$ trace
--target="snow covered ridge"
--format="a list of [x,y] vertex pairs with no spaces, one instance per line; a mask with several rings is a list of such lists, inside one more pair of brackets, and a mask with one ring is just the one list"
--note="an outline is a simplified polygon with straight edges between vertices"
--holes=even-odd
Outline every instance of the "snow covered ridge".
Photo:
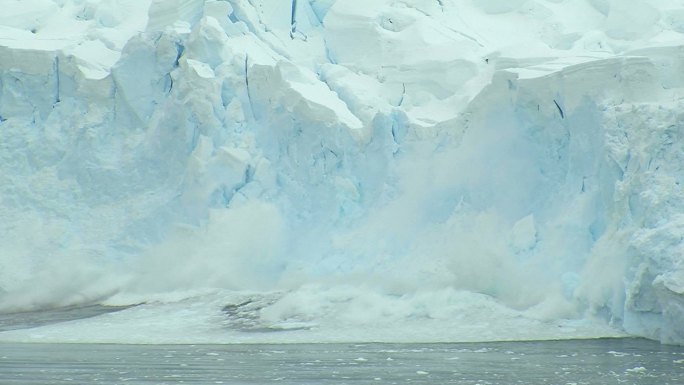
[[[680,184],[684,171],[684,2],[656,0],[298,0],[295,8],[285,0],[8,0],[0,19],[0,309],[10,311],[98,302],[111,304],[164,303],[153,313],[170,328],[193,325],[193,341],[214,340],[225,318],[221,308],[247,302],[232,297],[246,291],[270,298],[248,315],[249,322],[269,329],[297,328],[295,334],[253,337],[260,340],[353,339],[411,340],[536,338],[562,338],[626,332],[671,343],[684,343],[684,193]],[[145,312],[135,307],[115,316],[119,331],[138,325]],[[66,338],[67,329],[28,336],[0,333],[0,338]],[[110,342],[129,335],[103,336],[99,328],[93,333]],[[196,323],[186,324],[187,312],[168,308],[191,309]],[[204,303],[185,306],[190,296]],[[406,335],[407,330],[421,330],[427,334]],[[447,327],[460,332],[434,334]]]

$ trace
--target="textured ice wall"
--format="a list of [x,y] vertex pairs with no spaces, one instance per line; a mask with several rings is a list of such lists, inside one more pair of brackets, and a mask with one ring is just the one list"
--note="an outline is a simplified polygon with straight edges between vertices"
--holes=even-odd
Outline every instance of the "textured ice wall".
[[536,152],[534,167],[541,175],[527,196],[545,197],[528,207],[535,219],[537,241],[532,254],[539,259],[535,264],[565,264],[561,278],[564,291],[571,290],[576,300],[624,327],[628,332],[671,343],[682,343],[681,314],[682,307],[681,272],[681,242],[672,238],[677,232],[682,194],[680,186],[682,138],[681,90],[668,72],[681,68],[681,47],[669,47],[646,51],[648,56],[600,60],[584,63],[541,77],[525,70],[510,70],[510,75],[499,77],[472,104],[485,116],[497,115],[509,108],[517,111],[507,124],[517,127],[522,137],[533,142],[522,150],[527,153]]
[[[682,91],[681,13],[673,2],[638,1],[630,8],[617,1],[309,1],[298,1],[296,34],[290,39],[290,3],[265,1],[37,1],[29,11],[20,1],[11,10],[31,17],[4,18],[0,38],[0,238],[0,305],[6,310],[99,301],[117,293],[120,298],[211,287],[245,290],[294,290],[294,295],[265,313],[275,320],[316,318],[321,309],[306,310],[295,299],[301,285],[365,284],[390,299],[425,290],[457,289],[486,294],[515,309],[531,309],[543,319],[599,317],[634,334],[680,344],[684,339],[684,273],[681,239]],[[322,309],[338,306],[323,289]],[[419,303],[405,317],[420,315]]]

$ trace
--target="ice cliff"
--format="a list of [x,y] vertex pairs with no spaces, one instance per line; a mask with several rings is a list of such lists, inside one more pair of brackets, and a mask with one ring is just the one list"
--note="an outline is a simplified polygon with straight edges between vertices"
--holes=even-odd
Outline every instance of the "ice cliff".
[[[684,343],[684,10],[682,0],[298,0],[8,0],[0,19],[0,310],[9,311],[96,302],[137,303],[158,299],[161,292],[184,299],[207,288],[281,294],[259,309],[264,322],[315,325],[342,319],[349,328],[397,321],[449,324],[489,322],[465,313],[494,306],[510,309],[502,317],[527,317],[540,325],[567,320],[589,320],[667,343]],[[484,338],[514,338],[477,331]],[[463,309],[463,300],[480,304]]]

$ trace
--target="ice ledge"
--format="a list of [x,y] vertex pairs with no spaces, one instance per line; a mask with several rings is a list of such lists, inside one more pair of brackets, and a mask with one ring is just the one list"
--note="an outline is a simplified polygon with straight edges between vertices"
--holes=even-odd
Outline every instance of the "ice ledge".
[[329,126],[342,125],[355,140],[362,143],[369,141],[369,131],[364,129],[364,124],[349,109],[336,93],[329,88],[312,73],[286,61],[280,61],[274,65],[266,65],[254,64],[249,69],[249,77],[250,91],[253,97],[266,103],[265,109],[279,108],[283,107],[297,118]]

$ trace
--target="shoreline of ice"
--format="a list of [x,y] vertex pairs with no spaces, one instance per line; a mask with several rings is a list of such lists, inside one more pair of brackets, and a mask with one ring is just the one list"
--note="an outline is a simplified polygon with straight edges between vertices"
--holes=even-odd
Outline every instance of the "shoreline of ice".
[[[141,304],[111,312],[105,307],[99,310],[105,313],[93,317],[63,321],[37,327],[0,332],[0,342],[84,343],[181,344],[232,343],[346,343],[362,342],[411,343],[510,341],[599,338],[604,337],[629,337],[626,333],[604,325],[602,320],[572,319],[562,320],[544,319],[543,312],[516,311],[498,303],[494,299],[471,293],[454,291],[423,293],[421,298],[384,297],[370,290],[353,292],[350,288],[337,288],[336,292],[323,294],[311,288],[290,293],[232,293],[220,292],[171,302]],[[79,318],[79,308],[73,308],[71,315]],[[378,314],[367,312],[375,307]],[[423,307],[423,314],[413,312]]]

